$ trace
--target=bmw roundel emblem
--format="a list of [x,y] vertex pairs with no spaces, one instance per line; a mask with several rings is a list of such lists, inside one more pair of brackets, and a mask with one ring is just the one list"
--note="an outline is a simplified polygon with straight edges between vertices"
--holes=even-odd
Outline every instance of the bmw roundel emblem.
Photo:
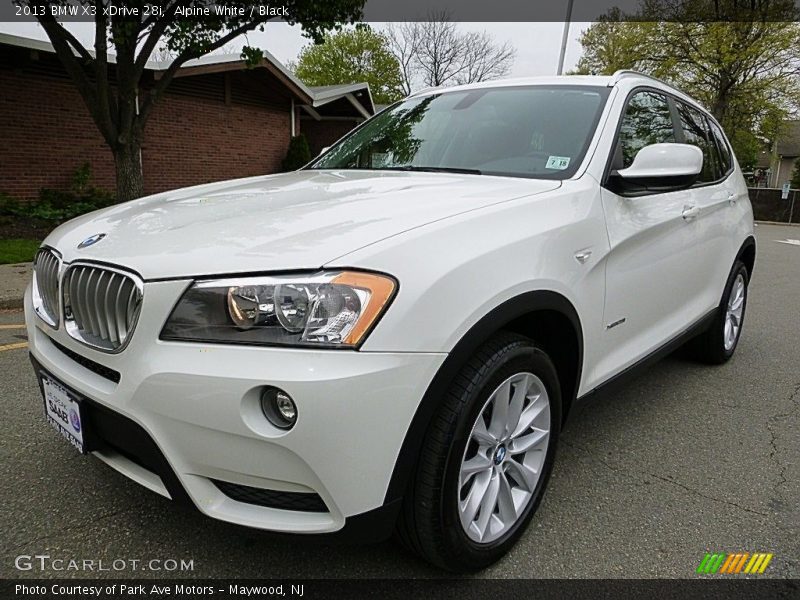
[[104,233],[98,233],[87,238],[80,243],[77,247],[78,249],[82,249],[93,245],[102,240],[107,235]]

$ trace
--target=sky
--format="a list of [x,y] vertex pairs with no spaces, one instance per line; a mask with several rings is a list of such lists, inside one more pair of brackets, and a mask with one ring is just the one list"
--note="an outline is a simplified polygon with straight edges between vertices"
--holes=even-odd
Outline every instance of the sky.
[[[492,35],[497,43],[509,42],[518,50],[509,77],[545,75],[552,75],[556,73],[562,33],[564,24],[556,22],[516,23],[493,22],[479,23],[458,23],[460,29],[467,31],[485,31]],[[256,32],[248,34],[247,43],[267,50],[284,63],[296,58],[301,48],[310,41],[303,37],[299,26],[291,27],[281,22],[268,22],[264,32]],[[587,27],[589,23],[571,23],[565,62],[565,72],[574,67],[580,57],[581,49],[578,38],[582,30]],[[37,23],[20,23],[0,22],[0,32],[47,40],[46,35]],[[82,43],[93,45],[94,27],[92,23],[72,23],[67,26]],[[377,30],[385,27],[385,23],[371,23]],[[240,47],[246,43],[243,37],[233,46]]]

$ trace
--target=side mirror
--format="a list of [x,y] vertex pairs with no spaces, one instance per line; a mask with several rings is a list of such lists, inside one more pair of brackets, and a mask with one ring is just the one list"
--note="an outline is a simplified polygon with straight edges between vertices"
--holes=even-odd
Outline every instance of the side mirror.
[[629,189],[643,188],[650,190],[666,191],[688,187],[694,184],[702,170],[703,164],[703,154],[700,148],[689,144],[671,143],[659,143],[643,147],[636,155],[630,167],[616,171],[615,175],[622,179]]

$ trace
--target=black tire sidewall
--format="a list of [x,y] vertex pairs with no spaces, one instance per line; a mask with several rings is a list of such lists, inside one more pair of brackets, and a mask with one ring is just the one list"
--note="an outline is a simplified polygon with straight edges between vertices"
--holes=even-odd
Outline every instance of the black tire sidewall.
[[[469,399],[457,422],[446,465],[440,507],[446,546],[457,555],[460,569],[482,568],[494,562],[509,550],[524,531],[540,502],[547,484],[553,465],[561,421],[561,391],[555,368],[546,353],[530,344],[520,344],[510,352],[504,361],[484,376],[483,380]],[[458,513],[458,482],[461,463],[471,429],[490,394],[507,378],[519,372],[531,372],[544,382],[549,398],[551,423],[549,443],[541,477],[523,514],[509,531],[496,541],[484,544],[476,543],[468,537],[461,524]]]
[[[749,281],[747,268],[741,261],[737,261],[730,273],[725,289],[714,328],[714,345],[721,358],[726,361],[734,354],[740,340],[746,316]],[[726,349],[724,343],[724,333],[728,302],[735,282],[740,273],[744,279],[744,296],[742,310],[742,316],[737,337],[733,345],[730,349]]]

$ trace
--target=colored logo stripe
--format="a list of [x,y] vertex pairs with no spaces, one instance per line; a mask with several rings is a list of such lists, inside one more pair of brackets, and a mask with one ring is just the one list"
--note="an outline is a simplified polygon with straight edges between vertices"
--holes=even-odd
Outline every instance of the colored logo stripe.
[[770,553],[757,553],[751,554],[747,552],[741,553],[706,553],[696,571],[699,574],[737,574],[741,573],[750,574],[763,574],[774,555]]
[[734,574],[739,572],[743,566],[745,561],[749,557],[749,553],[738,553],[736,554],[729,554],[728,558],[723,565],[720,573]]
[[726,558],[726,554],[722,553],[707,553],[697,570],[697,573],[704,573],[709,574],[716,573]]
[[758,553],[760,554],[754,554],[752,558],[745,569],[744,573],[764,573],[768,565],[773,558],[773,554]]

